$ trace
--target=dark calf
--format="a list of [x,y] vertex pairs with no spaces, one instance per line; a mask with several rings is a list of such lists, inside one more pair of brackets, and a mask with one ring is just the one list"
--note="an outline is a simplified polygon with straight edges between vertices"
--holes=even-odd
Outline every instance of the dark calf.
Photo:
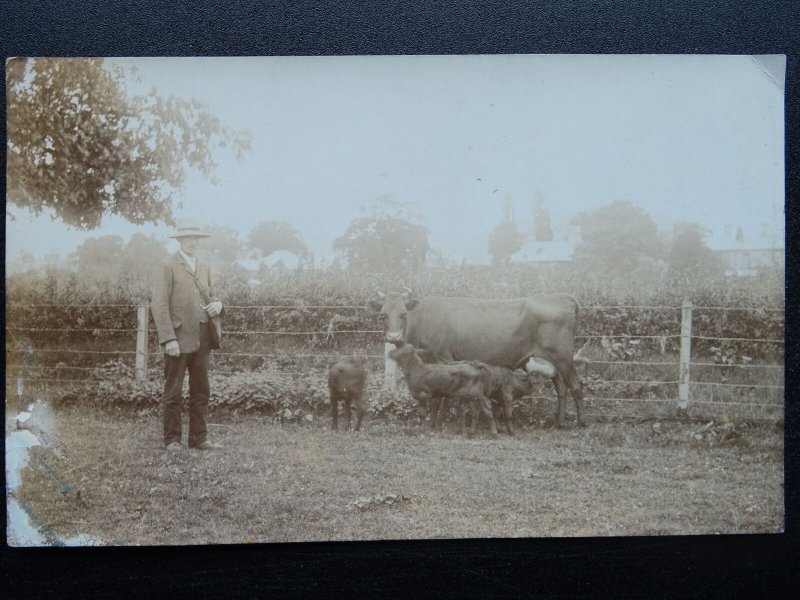
[[[513,405],[514,401],[532,393],[532,386],[529,374],[518,371],[513,371],[504,367],[493,366],[482,363],[474,363],[482,372],[482,382],[485,395],[502,408],[506,423],[506,427],[509,435],[514,435],[513,424]],[[463,419],[463,411],[458,418]]]
[[[532,389],[530,378],[527,374],[502,367],[488,365],[475,361],[465,361],[481,371],[481,382],[484,395],[492,400],[502,411],[506,421],[506,427],[509,434],[513,436],[513,405],[514,401],[531,393]],[[443,402],[436,418],[437,423],[436,427],[441,427],[441,423],[449,412],[450,402]],[[461,424],[465,417],[463,409],[457,411],[460,427],[465,427]]]
[[[462,405],[472,406],[476,416],[472,421],[469,433],[474,434],[477,426],[478,415],[483,414],[488,419],[492,437],[497,437],[496,425],[492,414],[490,400],[484,395],[482,382],[483,374],[481,370],[471,363],[427,364],[421,359],[413,345],[406,344],[390,352],[389,357],[396,361],[405,374],[406,381],[411,394],[418,402],[428,405],[432,410],[436,410],[440,399],[451,399]],[[466,433],[463,420],[460,422],[462,434]],[[431,417],[435,418],[435,411]]]
[[362,420],[367,411],[367,402],[365,396],[366,371],[354,358],[344,357],[337,360],[330,365],[328,381],[329,387],[333,430],[338,430],[338,404],[341,399],[344,406],[345,431],[350,431],[351,411],[351,402],[355,402],[356,414],[355,431],[360,430]]

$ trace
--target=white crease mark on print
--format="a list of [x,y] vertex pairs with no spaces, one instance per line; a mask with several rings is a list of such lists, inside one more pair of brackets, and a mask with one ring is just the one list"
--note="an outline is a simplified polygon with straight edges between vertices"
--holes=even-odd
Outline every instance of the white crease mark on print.
[[43,443],[30,429],[18,429],[22,425],[26,425],[32,418],[39,428],[45,424],[50,425],[54,424],[45,403],[38,401],[12,419],[15,429],[7,427],[6,446],[7,534],[7,543],[11,546],[19,547],[30,546],[89,546],[106,545],[101,540],[85,534],[81,534],[62,540],[46,525],[37,525],[37,520],[29,504],[17,500],[16,492],[21,482],[21,471],[28,466],[30,449]]

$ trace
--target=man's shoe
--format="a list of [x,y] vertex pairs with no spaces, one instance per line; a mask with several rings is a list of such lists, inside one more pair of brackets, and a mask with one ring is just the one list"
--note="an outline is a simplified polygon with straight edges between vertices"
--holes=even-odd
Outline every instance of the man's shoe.
[[192,447],[193,449],[204,450],[214,450],[224,448],[220,445],[207,441],[205,441],[200,444]]
[[171,442],[166,446],[166,450],[170,452],[180,451],[181,449],[181,444],[178,442]]

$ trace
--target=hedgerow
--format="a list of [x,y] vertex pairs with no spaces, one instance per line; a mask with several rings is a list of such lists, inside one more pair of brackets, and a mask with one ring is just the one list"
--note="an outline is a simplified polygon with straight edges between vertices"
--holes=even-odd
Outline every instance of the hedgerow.
[[[665,280],[643,278],[620,281],[574,268],[555,270],[528,266],[503,269],[464,266],[429,270],[405,277],[340,269],[277,271],[261,285],[249,285],[247,273],[233,268],[217,273],[217,288],[225,303],[223,351],[212,354],[214,374],[212,405],[235,411],[257,410],[289,420],[315,418],[326,410],[327,390],[323,379],[328,361],[339,354],[374,355],[367,362],[373,372],[382,372],[383,343],[381,333],[345,333],[349,331],[382,331],[381,319],[365,308],[376,289],[389,290],[410,286],[419,297],[434,295],[507,298],[547,292],[561,292],[575,294],[582,306],[578,336],[597,336],[589,344],[589,356],[608,356],[621,362],[657,355],[677,356],[679,338],[681,320],[680,304],[687,296],[695,306],[753,310],[693,310],[694,336],[783,340],[783,295],[783,275],[766,272],[755,278],[718,278],[689,289]],[[130,279],[88,284],[75,273],[54,268],[7,276],[7,362],[21,373],[38,373],[55,380],[77,379],[87,374],[92,380],[90,397],[99,405],[110,404],[149,408],[160,403],[161,358],[155,331],[150,332],[151,383],[133,383],[133,354],[121,359],[128,371],[91,372],[108,361],[109,356],[86,351],[131,352],[135,349],[136,304],[147,299],[147,282]],[[693,358],[723,364],[782,363],[782,344],[694,339]],[[371,401],[377,416],[412,417],[417,408],[402,391],[374,393]],[[314,335],[285,335],[241,332],[281,332],[320,332]],[[65,402],[74,401],[69,388],[63,387]],[[642,340],[629,340],[619,336],[642,336]],[[319,358],[299,358],[308,353]]]
[[[311,372],[306,375],[290,377],[256,372],[245,372],[229,374],[210,374],[211,394],[209,404],[212,410],[232,414],[258,414],[282,422],[294,422],[313,421],[330,415],[329,394],[324,372]],[[163,383],[155,373],[148,381],[138,382],[134,378],[132,370],[127,364],[117,361],[110,361],[94,370],[85,383],[69,385],[56,389],[52,401],[56,407],[88,406],[103,410],[151,410],[161,407],[163,395]],[[418,405],[404,386],[385,390],[378,380],[372,380],[366,392],[372,417],[391,420],[395,419],[406,420],[419,417]],[[188,398],[188,384],[184,388],[184,398]]]
[[[727,337],[772,338],[782,336],[783,314],[769,310],[783,307],[783,279],[777,274],[764,273],[760,278],[720,278],[689,290],[662,281],[659,285],[601,280],[573,269],[549,272],[527,266],[503,270],[465,266],[444,270],[426,270],[403,281],[386,275],[337,270],[305,270],[277,272],[270,280],[258,286],[247,285],[247,274],[237,269],[224,270],[217,278],[217,288],[226,305],[252,308],[227,310],[224,318],[226,331],[313,331],[330,332],[302,342],[306,345],[335,347],[335,333],[347,330],[376,330],[383,324],[365,306],[377,288],[398,290],[401,284],[412,287],[419,297],[435,295],[506,298],[519,297],[537,293],[561,292],[574,294],[583,306],[579,335],[661,335],[679,332],[681,303],[686,296],[697,306],[759,309],[751,311],[694,311],[693,324],[696,335]],[[109,281],[105,286],[87,285],[74,273],[52,269],[41,273],[11,274],[7,279],[7,323],[32,330],[71,329],[58,335],[63,342],[93,342],[109,333],[99,331],[108,329],[133,330],[137,326],[134,306],[148,298],[145,282]],[[11,335],[14,341],[33,340],[35,332]],[[668,306],[677,310],[637,308],[641,306]],[[130,339],[133,334],[121,331],[121,337]],[[322,306],[357,308],[318,308]]]

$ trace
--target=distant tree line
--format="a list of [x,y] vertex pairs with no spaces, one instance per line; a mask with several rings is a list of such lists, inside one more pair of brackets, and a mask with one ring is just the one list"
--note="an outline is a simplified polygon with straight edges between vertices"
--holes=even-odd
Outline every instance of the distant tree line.
[[[217,152],[232,151],[240,160],[250,148],[249,133],[229,129],[197,102],[162,96],[154,90],[140,97],[127,92],[126,83],[136,75],[102,59],[36,59],[10,59],[7,70],[8,131],[7,202],[39,214],[47,208],[69,226],[88,230],[98,227],[104,214],[116,214],[134,223],[173,223],[174,193],[184,185],[187,168],[197,169],[213,183]],[[570,223],[580,228],[581,236],[569,268],[588,277],[611,281],[648,281],[658,278],[689,289],[721,275],[722,264],[704,242],[709,231],[695,223],[679,223],[670,235],[664,236],[651,216],[629,201],[616,201],[575,216]],[[408,280],[424,270],[431,254],[430,233],[413,207],[387,194],[368,204],[332,244],[341,265],[357,271],[396,275],[397,281]],[[80,275],[90,283],[123,278],[141,279],[148,268],[167,252],[163,244],[153,238],[137,234],[126,242],[116,235],[89,239],[71,257]],[[314,263],[308,248],[293,225],[275,219],[257,224],[243,241],[230,227],[209,227],[213,234],[201,250],[210,261],[225,267],[244,256],[260,261],[281,250],[296,254],[305,264]],[[514,218],[511,202],[507,198],[499,224],[479,244],[487,243],[493,266],[508,270],[526,238]],[[531,235],[536,242],[554,241],[554,230],[542,195],[536,195]]]

